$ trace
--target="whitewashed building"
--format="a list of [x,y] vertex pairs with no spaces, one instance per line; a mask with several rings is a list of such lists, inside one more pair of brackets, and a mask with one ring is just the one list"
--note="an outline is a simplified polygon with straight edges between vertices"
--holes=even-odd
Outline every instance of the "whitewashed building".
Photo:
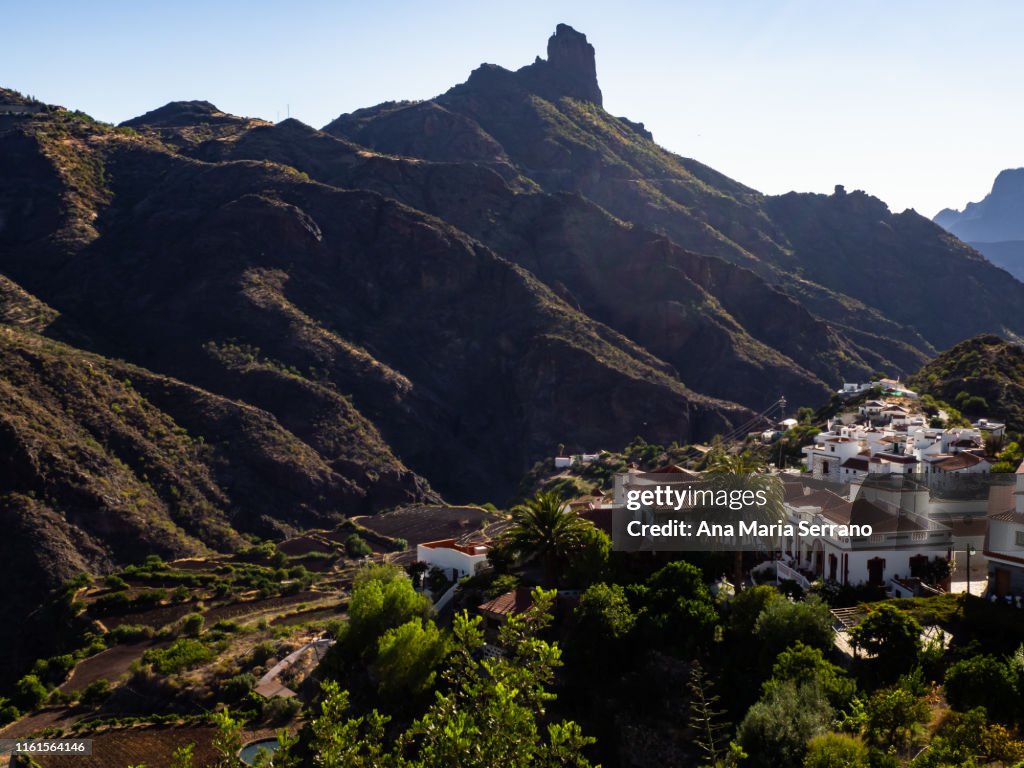
[[988,559],[988,593],[1001,598],[1009,595],[1014,596],[1024,594],[1024,462],[1016,471],[1015,491],[1012,496],[1012,506],[1008,509],[990,516],[988,522],[988,531],[985,541],[984,554]]
[[790,523],[797,527],[801,521],[810,525],[871,526],[872,535],[859,537],[825,535],[810,537],[792,536],[783,541],[783,553],[797,569],[815,577],[851,585],[864,584],[885,585],[894,577],[918,576],[923,573],[929,561],[937,557],[949,560],[953,550],[953,533],[950,528],[931,519],[927,513],[928,490],[894,476],[891,486],[874,481],[864,484],[854,483],[847,498],[827,489],[814,490],[799,482],[788,482],[785,487],[785,506]]
[[475,574],[478,568],[485,563],[489,547],[486,543],[459,544],[455,538],[417,544],[417,561],[429,567],[437,567],[448,577],[454,580]]

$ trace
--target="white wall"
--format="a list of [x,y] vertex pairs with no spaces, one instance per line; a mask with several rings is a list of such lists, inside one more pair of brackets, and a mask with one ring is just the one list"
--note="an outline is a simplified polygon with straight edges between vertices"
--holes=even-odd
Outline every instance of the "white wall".
[[418,561],[443,570],[447,576],[452,577],[454,572],[456,578],[474,574],[477,565],[486,561],[486,553],[475,555],[469,555],[458,550],[444,547],[428,547],[421,544],[417,546],[417,557]]

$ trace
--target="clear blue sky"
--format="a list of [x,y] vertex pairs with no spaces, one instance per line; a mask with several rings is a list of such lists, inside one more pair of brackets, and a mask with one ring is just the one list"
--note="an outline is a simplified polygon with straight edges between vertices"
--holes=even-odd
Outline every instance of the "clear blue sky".
[[927,215],[983,197],[1000,168],[1024,166],[1024,100],[1022,96],[1024,2],[863,1],[858,3],[745,1],[687,2],[520,0],[516,2],[279,1],[183,0],[168,3],[38,0],[6,4],[0,59],[0,83],[115,123],[176,99],[208,99],[231,113],[275,119],[286,112],[318,128],[341,113],[387,100],[428,98],[463,80],[483,60],[515,69],[544,54],[547,37],[561,20],[586,33],[597,50],[598,75],[609,111],[645,122],[662,146],[695,158],[763,192],[830,191],[837,182],[878,195],[896,211],[910,206]]

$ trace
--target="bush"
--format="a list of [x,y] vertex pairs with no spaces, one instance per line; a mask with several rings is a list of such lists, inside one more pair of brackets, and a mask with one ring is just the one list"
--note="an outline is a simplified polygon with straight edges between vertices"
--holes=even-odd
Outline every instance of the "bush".
[[849,679],[841,668],[826,660],[821,651],[799,642],[794,646],[780,653],[772,670],[772,678],[763,685],[766,692],[783,681],[789,681],[795,684],[814,684],[820,687],[832,706],[838,710],[845,709],[856,692],[856,685],[853,680]]
[[267,640],[257,645],[253,650],[251,657],[251,662],[253,666],[261,666],[266,664],[271,658],[275,657],[277,651],[275,645]]
[[731,632],[740,637],[746,637],[753,634],[758,618],[764,609],[770,602],[781,599],[781,595],[774,587],[766,585],[759,585],[745,589],[736,596],[729,605],[729,628]]
[[869,768],[869,750],[858,738],[843,734],[829,733],[813,737],[807,744],[807,753],[803,764],[804,768]]
[[250,691],[254,689],[257,683],[257,678],[251,673],[246,672],[236,675],[225,681],[221,687],[224,696],[227,701],[237,701],[247,696]]
[[803,601],[776,600],[768,603],[758,618],[753,632],[761,644],[762,663],[766,668],[773,664],[778,654],[787,648],[795,646],[799,642],[810,647],[825,651],[829,650],[833,643],[832,616],[827,604],[812,595]]
[[748,765],[758,768],[777,768],[781,766],[799,766],[804,759],[808,742],[812,737],[823,734],[832,718],[833,710],[820,688],[814,685],[797,685],[790,681],[784,681],[770,689],[763,698],[749,709],[738,730],[738,740],[749,757]]
[[27,674],[17,682],[15,688],[16,697],[15,701],[21,710],[28,711],[38,709],[46,700],[49,691],[36,674]]
[[153,649],[143,654],[143,662],[151,665],[156,672],[163,675],[174,674],[200,665],[213,659],[215,655],[213,651],[198,641],[190,638],[183,638],[176,641],[167,649]]
[[204,617],[198,613],[190,613],[182,619],[182,630],[184,634],[190,637],[198,637],[202,632],[205,621]]
[[295,718],[301,710],[301,703],[295,698],[286,698],[276,697],[269,700],[266,704],[263,711],[264,718],[271,723],[282,723],[287,722]]
[[373,551],[371,547],[356,533],[352,533],[347,538],[345,543],[346,551],[349,557],[355,559],[365,557],[371,555]]
[[124,579],[117,575],[112,574],[106,577],[105,584],[108,588],[114,591],[118,591],[127,589],[129,585]]
[[98,679],[87,686],[82,693],[80,699],[82,703],[90,706],[98,704],[108,698],[111,692],[111,686],[110,682],[104,679]]
[[32,673],[49,687],[62,683],[75,665],[76,661],[73,655],[65,654],[44,660],[37,660],[33,667]]
[[6,698],[0,696],[0,726],[3,726],[18,719],[21,715],[20,711]]
[[947,698],[953,708],[962,711],[966,711],[979,707],[985,707],[996,719],[1011,723],[1017,707],[1017,692],[1014,678],[1008,665],[991,655],[983,655],[962,660],[952,665],[947,671],[944,685]]
[[122,624],[110,630],[106,637],[108,645],[115,645],[123,643],[131,643],[152,638],[154,634],[153,628],[146,625],[140,625]]
[[921,650],[921,626],[913,617],[888,604],[882,604],[850,632],[850,640],[857,647],[862,648],[874,657],[863,662],[879,681],[891,683],[901,674],[910,671],[918,662]]
[[929,720],[929,710],[924,699],[903,688],[895,687],[880,690],[871,696],[866,705],[867,716],[865,734],[870,744],[883,749],[894,747],[901,749],[908,748],[917,740],[922,724]]

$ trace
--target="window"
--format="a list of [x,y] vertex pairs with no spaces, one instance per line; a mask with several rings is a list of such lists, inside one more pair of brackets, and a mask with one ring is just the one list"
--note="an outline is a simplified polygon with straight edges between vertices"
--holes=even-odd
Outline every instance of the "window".
[[1015,532],[1015,541],[1016,545],[1020,547],[1024,547],[1024,531],[1019,530]]

